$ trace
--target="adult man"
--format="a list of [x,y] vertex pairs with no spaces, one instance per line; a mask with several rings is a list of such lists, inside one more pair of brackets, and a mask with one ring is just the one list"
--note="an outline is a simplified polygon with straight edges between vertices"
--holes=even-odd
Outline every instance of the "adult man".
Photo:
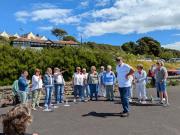
[[124,111],[120,113],[121,117],[128,117],[129,115],[129,102],[128,98],[129,96],[128,94],[130,90],[131,84],[131,79],[130,81],[129,76],[133,75],[134,71],[128,64],[123,63],[123,61],[122,57],[117,57],[116,60],[117,64],[116,69],[117,74],[117,78],[119,86],[119,90],[122,104],[123,110]]

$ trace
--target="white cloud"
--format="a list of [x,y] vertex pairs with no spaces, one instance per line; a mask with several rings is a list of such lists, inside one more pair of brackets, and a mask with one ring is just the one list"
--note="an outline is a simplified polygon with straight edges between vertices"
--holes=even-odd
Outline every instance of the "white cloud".
[[[114,4],[110,7],[101,9],[95,9],[77,14],[73,14],[76,13],[73,9],[63,9],[48,3],[43,3],[36,8],[29,11],[19,11],[15,14],[18,21],[24,22],[29,21],[37,21],[46,20],[54,25],[63,24],[78,24],[77,28],[80,33],[87,37],[94,36],[98,36],[109,33],[129,34],[130,33],[145,33],[158,30],[165,30],[180,29],[180,0],[114,0]],[[112,0],[93,0],[97,2],[94,3],[95,8],[98,5],[104,7],[108,2],[108,1],[112,2]],[[83,7],[89,6],[89,0],[84,0],[79,3]]]
[[84,8],[89,6],[89,1],[88,0],[80,2],[80,6]]
[[16,17],[18,21],[25,23],[26,23],[27,18],[30,16],[28,12],[23,10],[24,11],[19,11],[15,13],[15,17]]
[[57,7],[50,4],[44,3],[46,4],[36,4],[36,9],[34,8],[30,11],[19,11],[15,13],[16,20],[22,22],[33,21],[37,21],[46,20],[52,23],[57,25],[58,24],[62,24],[67,23],[65,24],[73,23],[77,23],[79,21],[78,18],[72,15],[72,10],[70,9],[65,9],[57,8]]
[[176,33],[178,34],[174,34],[171,36],[180,36],[180,33]]
[[51,8],[57,8],[57,6],[53,4],[49,3],[35,3],[33,4],[32,5],[33,9],[43,9],[46,8],[44,9]]
[[180,52],[180,42],[175,42],[175,43],[164,45],[161,47],[172,49],[179,50]]
[[144,33],[157,30],[161,30],[180,29],[180,19],[179,21],[180,15],[180,0],[116,0],[116,1],[112,7],[103,9],[101,10],[97,10],[92,13],[92,17],[97,19],[93,22],[91,22],[81,28],[86,36],[97,36],[102,35],[108,33],[118,33],[122,34],[135,33]]
[[38,28],[38,29],[44,31],[48,31],[53,29],[53,26],[41,26],[39,27]]
[[63,9],[56,8],[52,9],[42,9],[36,10],[31,13],[32,20],[35,21],[49,19],[54,19],[61,18],[59,19],[67,17],[71,12],[71,10],[69,9]]
[[102,7],[106,6],[110,4],[111,0],[96,0],[96,4],[94,4],[98,7]]

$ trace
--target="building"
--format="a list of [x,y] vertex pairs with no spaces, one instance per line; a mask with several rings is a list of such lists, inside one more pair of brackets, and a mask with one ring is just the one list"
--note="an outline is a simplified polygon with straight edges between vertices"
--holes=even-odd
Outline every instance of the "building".
[[11,35],[9,34],[4,31],[5,32],[0,33],[0,36],[4,37],[9,38],[9,39],[13,37],[12,44],[15,47],[27,48],[28,47],[35,48],[40,49],[38,48],[52,47],[56,47],[73,46],[79,46],[79,43],[72,41],[53,41],[48,39],[44,36],[42,36],[36,35],[31,32],[30,32],[26,34],[22,34],[24,35],[20,36],[16,33],[17,34]]

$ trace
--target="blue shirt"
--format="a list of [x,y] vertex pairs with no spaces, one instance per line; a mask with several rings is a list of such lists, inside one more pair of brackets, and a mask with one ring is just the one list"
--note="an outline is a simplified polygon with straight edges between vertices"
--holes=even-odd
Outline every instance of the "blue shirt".
[[115,75],[112,71],[110,72],[105,72],[103,76],[103,84],[106,85],[114,85],[115,83],[116,78],[115,80]]

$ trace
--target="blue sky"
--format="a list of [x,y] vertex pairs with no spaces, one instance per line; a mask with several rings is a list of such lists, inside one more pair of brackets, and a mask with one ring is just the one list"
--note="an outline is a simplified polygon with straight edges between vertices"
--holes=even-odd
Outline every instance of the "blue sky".
[[161,44],[169,48],[180,49],[180,0],[37,0],[5,0],[1,1],[0,8],[0,31],[5,31],[11,34],[17,33],[20,34],[26,33],[31,31],[36,34],[44,35],[49,38],[55,40],[56,38],[51,34],[50,30],[55,27],[61,28],[66,30],[69,34],[75,36],[78,40],[82,36],[84,41],[94,41],[98,43],[105,43],[115,45],[120,45],[125,42],[131,41],[135,41],[140,38],[144,36],[150,36],[156,39],[161,42]]

